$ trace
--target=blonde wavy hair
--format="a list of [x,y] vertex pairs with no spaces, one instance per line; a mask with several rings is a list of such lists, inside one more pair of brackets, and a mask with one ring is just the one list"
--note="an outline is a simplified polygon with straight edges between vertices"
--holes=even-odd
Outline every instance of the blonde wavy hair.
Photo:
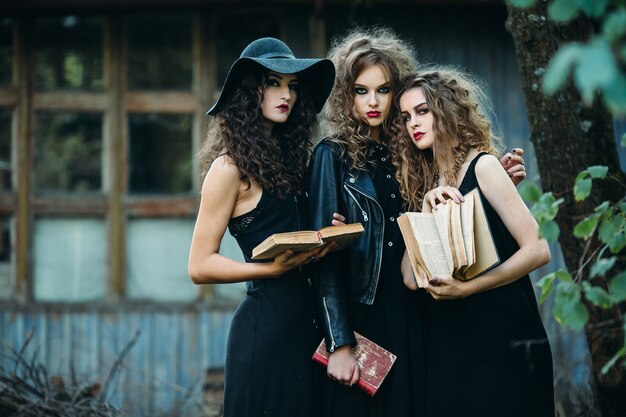
[[400,126],[390,138],[390,149],[401,194],[409,211],[419,211],[425,193],[434,187],[437,166],[447,166],[452,168],[439,174],[444,176],[448,185],[457,186],[456,179],[461,165],[464,161],[471,147],[500,157],[503,147],[501,137],[495,133],[489,117],[491,104],[479,82],[473,77],[454,68],[448,67],[430,67],[402,81],[403,86],[398,92],[395,98],[395,104],[398,109],[401,96],[409,90],[420,88],[425,96],[429,111],[433,116],[433,131],[435,139],[432,149],[423,151],[416,147],[407,131],[401,115],[396,115],[395,123]]
[[[331,130],[331,141],[339,144],[353,169],[364,170],[367,162],[367,151],[371,139],[369,138],[370,130],[366,120],[361,119],[354,110],[354,83],[363,69],[372,65],[380,65],[384,70],[389,80],[392,94],[400,88],[402,79],[410,74],[414,74],[417,68],[417,63],[412,48],[389,29],[380,27],[366,29],[356,28],[332,42],[328,57],[334,63],[336,70],[335,84],[325,108],[325,116]],[[382,126],[382,136],[387,138],[394,129],[393,121],[396,117],[396,111],[393,105],[391,111]]]

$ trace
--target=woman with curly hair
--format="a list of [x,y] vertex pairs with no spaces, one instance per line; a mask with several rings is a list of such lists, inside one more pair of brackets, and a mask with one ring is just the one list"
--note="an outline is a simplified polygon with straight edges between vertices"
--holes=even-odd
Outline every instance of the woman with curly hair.
[[[425,357],[422,330],[423,322],[424,293],[409,292],[402,284],[399,265],[405,248],[395,220],[402,210],[402,202],[387,146],[387,140],[396,111],[392,103],[393,92],[399,90],[401,78],[416,71],[416,63],[412,49],[391,31],[381,28],[368,30],[357,29],[334,42],[328,56],[336,66],[335,86],[329,98],[325,114],[333,134],[322,140],[314,150],[311,165],[309,191],[309,213],[313,228],[325,227],[334,212],[344,214],[348,222],[362,222],[365,233],[347,248],[330,254],[316,264],[314,270],[324,325],[326,348],[330,352],[327,375],[322,386],[322,407],[325,416],[422,416],[425,388]],[[352,386],[359,378],[360,370],[350,349],[355,343],[355,331],[397,355],[397,359],[385,381],[372,399]]]
[[[195,284],[246,282],[247,295],[235,312],[229,334],[225,372],[224,417],[268,416],[315,416],[315,370],[310,357],[320,339],[313,325],[313,303],[310,280],[300,267],[325,254],[329,247],[298,253],[287,251],[269,262],[251,261],[251,250],[271,234],[308,228],[305,197],[305,177],[316,113],[320,111],[333,85],[334,69],[332,62],[325,59],[296,59],[287,45],[274,38],[262,38],[248,45],[230,69],[218,101],[208,112],[213,118],[208,137],[200,153],[200,160],[205,171],[199,211],[190,249],[189,274]],[[247,263],[237,262],[219,255],[220,243],[227,227],[238,243]]]
[[498,161],[498,139],[493,133],[483,106],[485,95],[470,77],[455,70],[443,67],[425,71],[409,79],[397,95],[401,119],[407,131],[391,140],[394,151],[393,163],[398,167],[401,194],[411,209],[430,213],[439,204],[455,204],[463,200],[463,195],[477,187],[500,258],[500,264],[477,278],[467,281],[458,276],[422,276],[425,288],[432,296],[427,306],[429,344],[428,350],[427,416],[445,417],[474,415],[483,417],[510,416],[554,416],[552,361],[548,339],[540,318],[529,274],[551,260],[547,242],[539,237],[537,224]]

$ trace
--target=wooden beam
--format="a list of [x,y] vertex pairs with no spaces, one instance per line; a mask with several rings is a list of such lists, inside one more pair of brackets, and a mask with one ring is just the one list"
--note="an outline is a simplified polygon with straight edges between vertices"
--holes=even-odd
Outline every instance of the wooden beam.
[[199,199],[195,197],[164,198],[158,197],[127,197],[124,202],[124,206],[129,217],[195,217],[198,209]]
[[104,112],[107,108],[107,95],[103,93],[91,93],[64,91],[56,91],[54,92],[39,92],[34,94],[34,107],[38,110],[42,109],[51,110],[86,111],[99,111]]
[[0,107],[12,107],[16,105],[18,96],[18,91],[14,87],[10,89],[0,89]]
[[198,99],[192,93],[170,92],[128,92],[126,95],[126,104],[128,111],[135,112],[153,112],[176,113],[195,113],[199,106]]

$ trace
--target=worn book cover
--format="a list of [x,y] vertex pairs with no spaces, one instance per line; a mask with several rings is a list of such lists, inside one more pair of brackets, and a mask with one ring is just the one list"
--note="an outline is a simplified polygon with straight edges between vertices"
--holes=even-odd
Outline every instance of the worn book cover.
[[[374,396],[392,367],[396,359],[396,355],[383,348],[377,344],[356,332],[354,333],[358,344],[352,350],[360,369],[360,378],[357,383],[357,386],[371,396]],[[315,361],[327,367],[329,354],[326,349],[324,338],[315,351],[312,358]]]
[[451,202],[438,205],[434,213],[421,213],[407,212],[398,218],[398,223],[406,245],[409,258],[411,262],[418,286],[423,287],[421,280],[421,272],[424,271],[429,278],[440,275],[454,275],[462,279],[471,279],[483,273],[499,264],[499,258],[478,190],[474,189],[464,196],[465,201],[459,204]]
[[253,249],[252,255],[252,259],[273,259],[278,255],[289,249],[299,252],[310,250],[322,245],[325,243],[336,242],[336,246],[332,250],[339,250],[344,248],[353,240],[362,234],[364,230],[360,222],[341,226],[333,226],[325,227],[317,231],[310,230],[279,233],[271,235]]

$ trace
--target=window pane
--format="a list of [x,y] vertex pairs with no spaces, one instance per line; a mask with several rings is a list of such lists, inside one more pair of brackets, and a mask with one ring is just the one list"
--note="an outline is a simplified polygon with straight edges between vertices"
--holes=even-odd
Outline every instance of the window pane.
[[9,299],[13,294],[12,275],[11,271],[12,267],[12,259],[13,255],[12,250],[13,244],[12,246],[13,233],[12,235],[13,223],[9,217],[0,217],[0,299]]
[[12,177],[11,149],[11,138],[12,112],[7,109],[0,109],[0,191],[5,191],[12,189],[11,179]]
[[45,90],[56,89],[68,89],[95,90],[103,88],[103,27],[101,18],[92,18],[72,16],[42,18],[36,20],[34,32],[35,63],[35,82],[36,88]]
[[190,90],[192,81],[192,18],[188,15],[169,15],[134,16],[129,17],[127,22],[128,44],[128,90]]
[[187,270],[189,250],[194,224],[193,219],[131,219],[128,224],[127,233],[127,293],[129,298],[138,299],[148,299],[158,301],[191,301],[197,298],[199,291],[199,287],[191,282]]
[[13,40],[12,31],[12,20],[5,18],[0,18],[0,86],[10,86],[12,81],[12,55],[13,51],[12,44]]
[[186,193],[191,191],[191,165],[192,141],[191,137],[192,115],[164,114],[140,114],[136,113],[129,116],[130,148],[129,152],[130,192],[135,193]]
[[44,301],[78,302],[104,298],[106,291],[106,266],[107,238],[105,221],[98,219],[68,219],[42,218],[35,221],[33,262],[34,278],[34,295],[37,300]]
[[[218,31],[219,35],[216,40],[218,61],[217,59],[217,70],[219,89],[220,90],[232,63],[239,57],[241,52],[249,43],[258,38],[267,36],[280,38],[280,29],[278,21],[279,17],[275,14],[270,13],[259,15],[258,13],[252,14],[247,14],[235,13],[237,14],[227,15],[218,23]],[[237,21],[237,25],[232,23]]]
[[50,112],[37,112],[37,118],[35,156],[35,188],[39,191],[57,191],[76,192],[97,191],[101,190],[102,146],[102,114],[98,113]]

